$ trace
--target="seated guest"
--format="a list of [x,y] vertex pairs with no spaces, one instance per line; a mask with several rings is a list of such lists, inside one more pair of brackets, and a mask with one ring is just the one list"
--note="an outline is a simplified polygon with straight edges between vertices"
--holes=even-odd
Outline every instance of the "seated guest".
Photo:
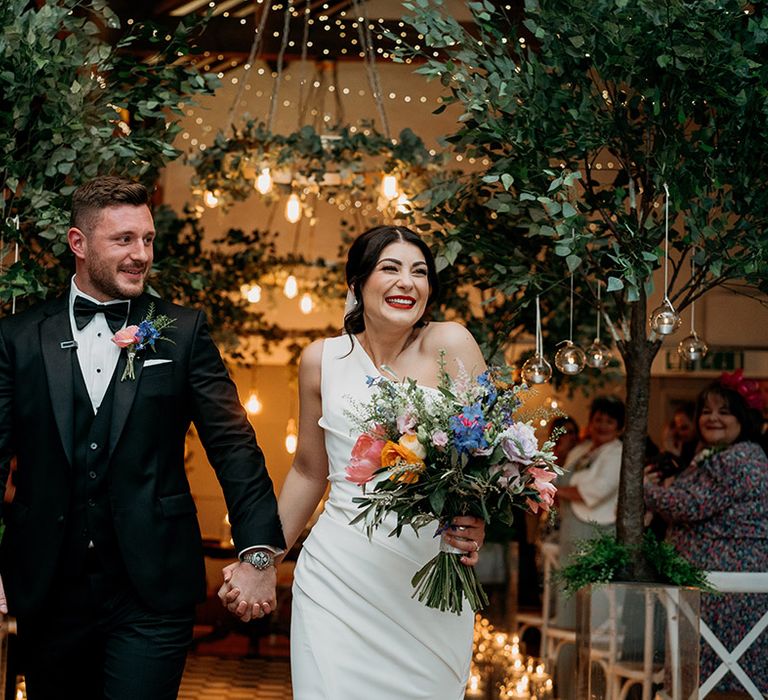
[[[571,450],[564,466],[566,472],[558,482],[558,492],[560,519],[560,563],[566,565],[578,542],[595,537],[600,534],[613,534],[615,524],[622,450],[620,435],[624,425],[625,408],[621,400],[611,397],[597,397],[591,404],[586,440]],[[557,602],[557,626],[575,628],[576,618],[575,599],[559,595]]]
[[[701,448],[692,461],[677,477],[662,478],[656,470],[646,475],[645,490],[646,507],[668,521],[666,539],[686,558],[701,569],[711,571],[768,572],[768,458],[758,443],[762,398],[754,383],[747,380],[739,373],[724,375],[700,394],[696,406],[696,422]],[[718,595],[702,594],[701,617],[729,650],[733,649],[765,612],[768,605],[765,595],[749,594]],[[762,693],[768,693],[768,635],[763,634],[738,661]],[[701,650],[701,679],[707,679],[722,661],[705,642]],[[736,676],[728,674],[717,686],[716,691],[743,690]]]

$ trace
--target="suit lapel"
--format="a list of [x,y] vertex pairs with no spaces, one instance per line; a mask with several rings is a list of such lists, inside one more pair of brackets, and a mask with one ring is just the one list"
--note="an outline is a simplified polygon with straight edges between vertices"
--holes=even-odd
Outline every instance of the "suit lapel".
[[[120,355],[114,379],[114,400],[109,442],[109,457],[111,457],[124,428],[134,400],[141,377],[146,351],[138,352],[134,359],[134,366],[135,380],[128,379],[120,381],[127,364],[127,350],[123,350]],[[138,325],[146,316],[151,298],[147,294],[143,294],[132,302],[127,325]]]
[[40,323],[40,340],[54,416],[68,462],[73,465],[74,412],[73,407],[73,363],[76,359],[74,346],[67,347],[66,342],[72,343],[72,335],[68,310],[68,297],[62,297],[53,304],[48,316]]

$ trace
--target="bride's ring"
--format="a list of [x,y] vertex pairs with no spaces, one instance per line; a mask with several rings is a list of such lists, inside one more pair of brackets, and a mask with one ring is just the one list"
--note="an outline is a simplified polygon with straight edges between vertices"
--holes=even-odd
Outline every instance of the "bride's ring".
[[465,526],[460,525],[456,525],[455,528],[458,532],[463,532],[467,530],[467,527]]
[[477,541],[473,540],[472,541],[475,547],[475,552],[479,552],[480,550],[480,546]]

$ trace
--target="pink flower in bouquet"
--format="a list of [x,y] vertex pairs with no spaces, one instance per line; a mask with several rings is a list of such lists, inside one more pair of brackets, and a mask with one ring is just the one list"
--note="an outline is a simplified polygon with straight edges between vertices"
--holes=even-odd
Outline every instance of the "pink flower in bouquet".
[[550,483],[558,476],[554,473],[540,468],[530,467],[527,472],[535,478],[531,485],[538,493],[540,500],[541,501],[537,502],[527,498],[527,504],[533,513],[537,513],[539,507],[544,511],[549,511],[550,507],[554,504],[554,498],[557,490],[554,484]]
[[434,446],[438,448],[442,448],[446,446],[448,442],[448,437],[447,433],[441,430],[437,430],[432,433],[431,439]]
[[346,469],[346,480],[361,485],[370,481],[373,477],[375,472],[382,466],[381,457],[385,441],[363,432],[359,437],[352,450],[349,466]]
[[135,343],[140,342],[136,337],[139,330],[138,325],[131,325],[116,332],[114,336],[111,339],[119,348],[126,348]]
[[516,464],[509,462],[506,463],[492,466],[489,470],[492,477],[500,472],[502,473],[498,480],[499,485],[504,488],[515,487],[520,478],[520,473],[519,468]]
[[401,434],[413,434],[417,423],[417,417],[409,411],[406,411],[405,413],[397,417],[396,423],[397,429]]
[[536,438],[534,428],[528,424],[522,423],[515,423],[501,433],[498,440],[502,447],[504,453],[509,460],[526,465],[531,463],[539,450],[538,442]]

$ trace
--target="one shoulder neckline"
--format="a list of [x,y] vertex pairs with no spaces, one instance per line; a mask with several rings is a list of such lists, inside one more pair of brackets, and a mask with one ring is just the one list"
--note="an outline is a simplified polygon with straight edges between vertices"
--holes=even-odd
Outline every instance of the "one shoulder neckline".
[[[376,376],[381,377],[390,381],[395,381],[394,377],[387,376],[382,373],[377,366],[358,339],[353,338],[353,352],[359,352],[364,360],[374,372]],[[441,390],[437,387],[435,387],[416,382],[418,387],[437,392]],[[397,378],[401,380],[405,378]]]

